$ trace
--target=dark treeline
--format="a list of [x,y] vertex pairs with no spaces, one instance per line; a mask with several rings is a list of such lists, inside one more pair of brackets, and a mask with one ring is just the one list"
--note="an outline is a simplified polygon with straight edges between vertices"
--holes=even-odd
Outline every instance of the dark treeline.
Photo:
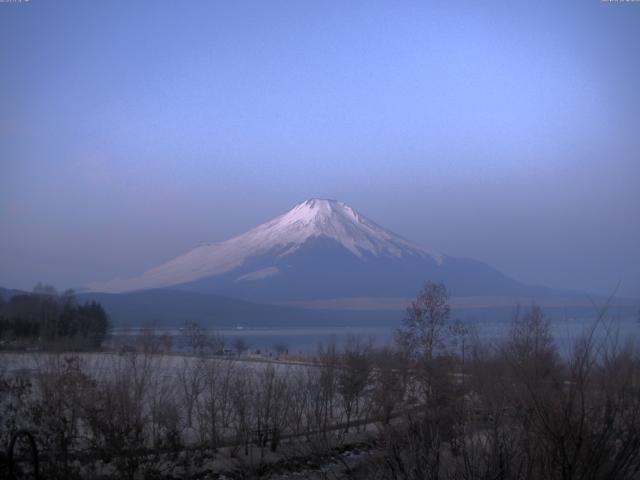
[[6,301],[0,298],[0,338],[5,346],[19,347],[33,345],[44,347],[57,345],[90,348],[99,347],[106,336],[109,328],[109,319],[101,305],[95,302],[77,303],[73,290],[68,290],[60,294],[52,287],[39,285],[30,293],[15,295]]
[[[26,355],[5,354],[6,371],[0,368],[0,449],[4,449],[18,429],[33,432],[40,450],[43,478],[159,479],[234,478],[271,478],[274,463],[288,461],[316,465],[316,478],[392,480],[632,480],[640,477],[640,356],[636,345],[617,338],[614,324],[605,320],[604,310],[567,354],[559,355],[547,318],[539,307],[516,311],[506,339],[487,346],[467,326],[450,318],[449,295],[443,284],[429,284],[409,307],[394,344],[377,349],[371,342],[353,337],[340,348],[334,342],[319,347],[316,355],[303,363],[212,357],[205,346],[215,344],[197,324],[190,327],[191,355],[167,356],[162,339],[149,332],[141,337],[139,348],[117,354],[37,354],[37,364]],[[355,446],[367,453],[351,463],[337,454]],[[319,470],[331,462],[335,467]]]

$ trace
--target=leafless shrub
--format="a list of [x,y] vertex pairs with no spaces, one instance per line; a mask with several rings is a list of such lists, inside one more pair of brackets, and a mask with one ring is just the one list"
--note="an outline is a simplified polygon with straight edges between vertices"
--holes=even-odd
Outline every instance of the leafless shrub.
[[223,361],[209,360],[203,362],[201,366],[197,367],[200,371],[202,384],[201,396],[197,402],[198,421],[201,441],[207,444],[215,451],[224,434],[230,430],[233,411],[232,404],[234,398],[233,391],[234,385],[234,376],[240,373],[233,361]]
[[375,354],[374,358],[375,366],[372,376],[372,406],[377,416],[384,425],[388,425],[390,422],[394,413],[400,408],[402,408],[409,384],[409,366],[408,359],[403,352],[395,350],[390,347],[386,347],[378,350]]
[[345,416],[345,431],[348,432],[353,417],[358,418],[361,412],[361,405],[363,401],[363,397],[369,385],[373,369],[372,346],[372,342],[364,343],[358,338],[352,337],[347,340],[341,360],[341,367],[338,372],[337,385]]
[[193,426],[193,422],[194,412],[199,398],[205,388],[204,381],[204,377],[205,363],[204,359],[197,359],[186,357],[181,357],[177,372],[178,383],[180,388],[182,404],[185,410],[185,417],[186,427],[190,430]]
[[150,418],[146,403],[146,394],[152,372],[149,357],[132,353],[120,357],[109,372],[100,381],[87,399],[85,406],[85,416],[89,433],[90,447],[95,457],[108,465],[111,461],[121,476],[133,480],[143,460],[137,453],[149,445],[150,436],[149,431]]
[[230,397],[232,409],[231,413],[233,417],[234,436],[236,445],[243,447],[245,456],[249,454],[249,446],[251,439],[251,433],[253,424],[251,406],[253,399],[254,385],[251,377],[248,373],[245,368],[239,368],[235,376],[232,380],[230,392]]
[[38,394],[29,400],[31,407],[30,414],[33,428],[37,431],[47,474],[51,478],[69,479],[78,477],[79,473],[72,463],[70,456],[78,446],[81,434],[82,407],[85,402],[86,394],[95,387],[95,382],[85,373],[79,356],[72,354],[55,354],[47,357],[45,362],[41,365],[36,377]]

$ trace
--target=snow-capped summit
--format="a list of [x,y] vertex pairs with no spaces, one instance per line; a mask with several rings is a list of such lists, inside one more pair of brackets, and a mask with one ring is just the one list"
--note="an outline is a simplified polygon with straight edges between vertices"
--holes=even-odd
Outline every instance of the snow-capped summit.
[[366,255],[397,257],[404,255],[429,255],[440,258],[438,254],[432,253],[409,242],[369,220],[345,203],[334,200],[313,198],[300,203],[287,212],[237,238],[247,237],[262,250],[268,250],[277,246],[287,246],[286,250],[279,255],[283,256],[294,251],[311,238],[322,237],[334,240],[358,257]]
[[[164,287],[182,284],[228,272],[248,263],[249,259],[269,255],[279,262],[300,250],[311,241],[321,239],[334,242],[361,260],[378,257],[393,258],[409,257],[428,258],[440,264],[444,256],[418,246],[383,228],[367,218],[345,203],[334,200],[313,198],[300,203],[285,213],[243,234],[223,242],[201,245],[190,251],[137,277],[128,279],[116,279],[103,283],[95,283],[89,286],[92,291],[117,292]],[[272,265],[264,268],[238,275],[237,281],[255,280],[278,274],[280,270]]]

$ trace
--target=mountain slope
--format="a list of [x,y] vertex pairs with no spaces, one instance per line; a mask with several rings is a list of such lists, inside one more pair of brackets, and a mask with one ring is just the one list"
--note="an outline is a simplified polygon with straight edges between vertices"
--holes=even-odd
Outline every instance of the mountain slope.
[[149,289],[173,287],[194,291],[220,294],[261,301],[275,301],[362,296],[414,295],[426,280],[444,281],[455,295],[515,295],[548,293],[545,289],[524,286],[487,265],[474,260],[450,257],[416,245],[378,225],[344,203],[333,200],[311,199],[297,205],[287,212],[241,235],[221,243],[202,245],[135,278],[92,284],[89,290],[115,293]]

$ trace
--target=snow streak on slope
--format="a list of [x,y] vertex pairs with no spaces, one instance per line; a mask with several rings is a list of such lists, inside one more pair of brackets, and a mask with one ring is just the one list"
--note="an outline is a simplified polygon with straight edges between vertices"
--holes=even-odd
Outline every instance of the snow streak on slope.
[[[324,237],[337,242],[354,255],[364,261],[369,257],[399,258],[408,256],[431,257],[438,263],[442,262],[442,256],[417,246],[372,222],[344,203],[333,200],[311,199],[297,205],[288,212],[241,235],[220,243],[202,245],[181,256],[131,279],[119,279],[90,285],[91,291],[118,292],[171,286],[221,274],[240,266],[248,259],[255,256],[273,254],[275,259],[286,257],[301,248],[310,239]],[[265,277],[278,273],[275,268],[267,273]]]

